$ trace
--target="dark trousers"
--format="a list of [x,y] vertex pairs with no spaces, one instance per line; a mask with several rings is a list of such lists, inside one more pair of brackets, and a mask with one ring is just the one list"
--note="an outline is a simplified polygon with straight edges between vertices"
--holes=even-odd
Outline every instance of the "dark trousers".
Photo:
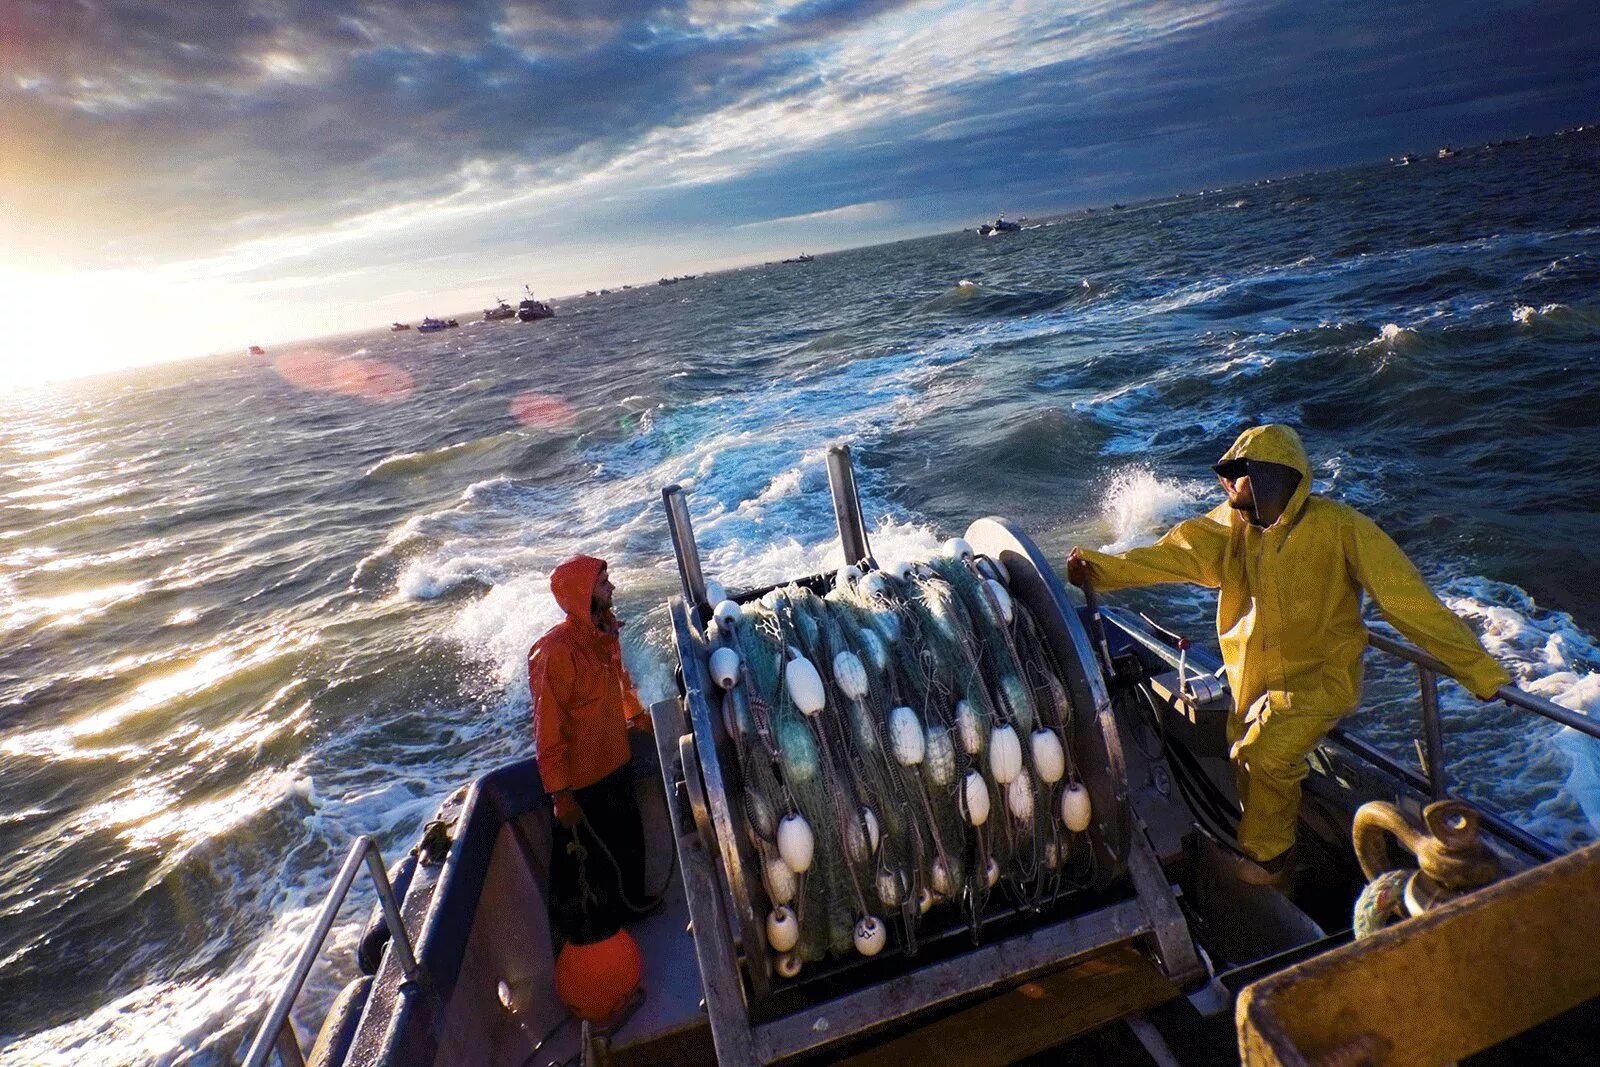
[[[637,915],[627,904],[645,907],[645,852],[643,830],[633,778],[626,764],[594,784],[572,791],[584,817],[571,832],[552,816],[552,856],[550,870],[550,904],[553,932],[564,940],[587,944],[610,936]],[[567,848],[575,840],[586,853],[582,858]]]

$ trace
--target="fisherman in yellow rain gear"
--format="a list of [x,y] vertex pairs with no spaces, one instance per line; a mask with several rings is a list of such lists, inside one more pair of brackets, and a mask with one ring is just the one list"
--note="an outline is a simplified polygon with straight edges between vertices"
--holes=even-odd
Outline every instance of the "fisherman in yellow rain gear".
[[1362,591],[1371,597],[1388,623],[1437,658],[1479,699],[1488,700],[1511,678],[1482,648],[1471,629],[1436,598],[1402,550],[1372,521],[1349,506],[1310,493],[1311,469],[1299,435],[1289,426],[1271,424],[1245,430],[1214,468],[1229,499],[1205,515],[1178,523],[1154,545],[1113,555],[1076,547],[1068,560],[1068,579],[1081,586],[1087,577],[1099,591],[1182,581],[1218,590],[1217,631],[1235,707],[1227,732],[1244,812],[1238,828],[1238,847],[1254,862],[1241,864],[1241,878],[1261,885],[1285,882],[1310,750],[1359,700],[1367,632],[1362,620]]

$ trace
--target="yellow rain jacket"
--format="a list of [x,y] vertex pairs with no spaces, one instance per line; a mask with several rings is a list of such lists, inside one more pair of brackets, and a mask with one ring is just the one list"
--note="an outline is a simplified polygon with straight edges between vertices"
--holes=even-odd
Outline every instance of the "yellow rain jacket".
[[1109,590],[1181,581],[1219,590],[1217,633],[1236,710],[1229,731],[1240,770],[1245,813],[1240,829],[1240,845],[1256,859],[1271,859],[1292,844],[1307,753],[1337,720],[1354,709],[1359,699],[1367,631],[1361,618],[1363,590],[1402,634],[1445,663],[1469,690],[1485,700],[1511,679],[1484,651],[1470,628],[1436,598],[1403,552],[1374,522],[1347,505],[1310,494],[1310,465],[1297,432],[1275,423],[1246,430],[1223,457],[1280,463],[1299,471],[1300,482],[1279,520],[1263,530],[1225,502],[1205,515],[1179,523],[1154,545],[1114,555],[1082,549],[1097,590]]

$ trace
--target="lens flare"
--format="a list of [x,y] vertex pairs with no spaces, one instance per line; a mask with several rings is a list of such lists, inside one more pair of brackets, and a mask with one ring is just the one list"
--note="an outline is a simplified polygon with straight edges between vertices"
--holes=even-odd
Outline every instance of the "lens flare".
[[526,391],[513,398],[510,405],[510,414],[525,426],[553,429],[562,429],[572,426],[577,420],[577,413],[567,401],[555,395],[531,391]]
[[402,368],[380,360],[363,358],[346,360],[336,366],[333,390],[343,394],[384,403],[399,401],[410,395],[414,387],[413,377]]
[[284,380],[299,389],[316,392],[330,392],[376,402],[389,403],[405,399],[414,391],[414,380],[411,374],[402,368],[379,359],[342,357],[322,350],[310,349],[288,354],[274,361],[274,369]]

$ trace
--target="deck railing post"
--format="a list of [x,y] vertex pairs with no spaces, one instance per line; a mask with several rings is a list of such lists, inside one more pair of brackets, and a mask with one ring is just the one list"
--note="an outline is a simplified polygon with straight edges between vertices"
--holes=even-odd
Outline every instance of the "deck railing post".
[[1426,766],[1425,770],[1429,781],[1432,800],[1437,801],[1444,799],[1447,787],[1445,764],[1443,750],[1442,728],[1440,720],[1437,677],[1431,669],[1421,664],[1417,666],[1422,707]]
[[402,971],[409,981],[418,982],[422,981],[422,974],[415,958],[413,947],[400,912],[400,908],[382,861],[381,855],[376,845],[368,839],[366,858],[380,901],[391,937],[391,943],[396,949]]
[[304,1067],[305,1059],[290,1021],[290,1012],[364,861],[368,866],[378,892],[386,922],[404,974],[409,981],[419,986],[425,985],[425,974],[420,969],[378,846],[370,836],[362,835],[355,839],[291,970],[290,976],[274,1000],[245,1057],[245,1067],[264,1067],[273,1051],[277,1051],[285,1067]]

